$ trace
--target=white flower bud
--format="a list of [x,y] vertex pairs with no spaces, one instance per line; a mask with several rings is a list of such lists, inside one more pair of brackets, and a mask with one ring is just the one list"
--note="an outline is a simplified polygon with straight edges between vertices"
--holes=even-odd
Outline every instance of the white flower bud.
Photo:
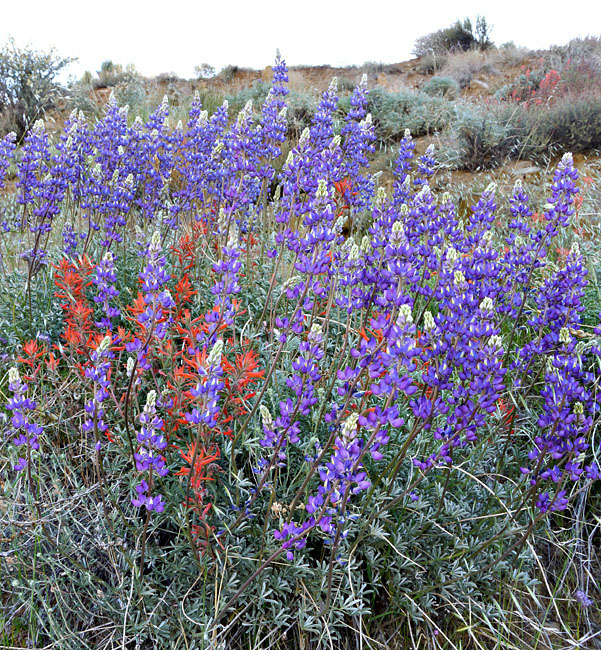
[[484,312],[492,312],[494,307],[493,300],[489,297],[485,297],[481,302],[479,306],[480,310]]
[[212,349],[207,359],[208,366],[216,366],[220,364],[222,355],[223,347],[223,339],[218,339]]
[[399,319],[406,323],[412,323],[413,319],[412,315],[411,308],[408,304],[402,304],[399,309]]
[[497,349],[501,349],[502,347],[502,338],[498,335],[494,335],[490,337],[488,341],[488,345]]
[[342,436],[347,439],[356,437],[356,431],[358,420],[359,414],[353,411],[347,418],[344,422],[342,426]]
[[569,331],[568,328],[564,327],[560,329],[559,336],[559,342],[566,345],[570,343],[571,341],[571,336]]
[[234,249],[238,247],[239,241],[239,232],[237,226],[231,223],[228,238],[227,247],[230,249]]
[[301,147],[309,140],[310,136],[310,130],[307,126],[301,134],[299,141],[299,144]]
[[111,336],[107,335],[99,342],[97,349],[96,347],[96,352],[100,355],[102,355],[110,346],[112,341]]
[[318,186],[316,194],[316,198],[326,198],[328,195],[327,187],[327,183],[325,179],[319,179],[318,184]]
[[573,166],[573,158],[572,153],[568,152],[566,152],[562,157],[562,158],[558,166],[558,167],[563,168],[569,167]]
[[15,367],[11,367],[8,374],[9,378],[9,383],[13,384],[16,383],[20,383],[20,377],[18,369]]
[[151,390],[148,394],[146,400],[146,406],[151,408],[155,406],[156,404],[156,397],[157,395],[155,390]]
[[199,115],[196,122],[196,127],[199,128],[203,127],[207,122],[208,120],[208,113],[206,110],[202,110]]
[[151,238],[151,245],[155,250],[158,249],[160,250],[161,246],[161,236],[159,231],[155,230]]
[[282,288],[283,291],[294,285],[300,280],[302,279],[301,276],[295,275],[297,276],[293,276],[287,280],[283,283]]
[[269,410],[265,405],[261,404],[259,408],[261,415],[264,429],[269,430],[272,428],[273,423],[273,419]]
[[322,340],[322,333],[323,331],[321,325],[314,323],[312,326],[310,331],[308,335],[308,340],[312,342],[317,343]]
[[343,228],[345,223],[346,223],[347,219],[345,216],[339,216],[334,224],[332,229],[334,233],[342,233]]
[[424,327],[425,331],[429,332],[433,330],[435,326],[435,323],[434,318],[429,310],[427,310],[424,314]]

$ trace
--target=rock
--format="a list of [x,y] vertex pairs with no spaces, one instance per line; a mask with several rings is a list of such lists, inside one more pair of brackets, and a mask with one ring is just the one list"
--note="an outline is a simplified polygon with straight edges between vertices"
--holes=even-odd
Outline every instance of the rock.
[[515,176],[523,176],[536,173],[540,173],[542,170],[535,165],[528,165],[524,166],[519,166],[511,170],[511,174]]
[[486,90],[490,89],[489,88],[489,84],[479,79],[472,79],[471,84],[474,84]]

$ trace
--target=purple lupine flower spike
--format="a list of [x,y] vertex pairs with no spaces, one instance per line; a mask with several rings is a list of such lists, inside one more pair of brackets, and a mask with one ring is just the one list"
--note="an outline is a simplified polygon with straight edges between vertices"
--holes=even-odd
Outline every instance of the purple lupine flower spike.
[[21,380],[17,367],[12,367],[9,371],[9,389],[13,395],[7,402],[6,408],[13,413],[10,422],[14,436],[13,441],[16,447],[24,446],[29,449],[26,457],[20,457],[14,467],[17,472],[26,469],[31,450],[39,450],[38,436],[43,432],[42,426],[31,420],[31,413],[37,409],[37,403],[25,395],[29,387]]
[[141,427],[137,435],[139,446],[135,454],[136,468],[139,472],[144,472],[148,473],[150,484],[143,478],[136,487],[136,496],[132,498],[132,504],[137,507],[145,506],[150,511],[163,512],[165,505],[162,494],[151,495],[154,482],[154,474],[163,477],[169,472],[163,453],[167,446],[167,442],[162,434],[163,420],[158,416],[156,408],[156,392],[153,390],[148,393],[146,403],[139,418]]

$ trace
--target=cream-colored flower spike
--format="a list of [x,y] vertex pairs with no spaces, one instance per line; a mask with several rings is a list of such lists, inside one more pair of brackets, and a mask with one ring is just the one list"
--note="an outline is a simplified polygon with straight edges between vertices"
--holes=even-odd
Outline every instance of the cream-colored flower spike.
[[484,312],[489,312],[493,311],[494,305],[492,299],[489,297],[485,297],[481,302],[479,306],[480,310]]
[[356,430],[359,414],[354,412],[347,417],[342,426],[342,436],[347,439],[355,437],[356,433]]
[[559,339],[560,343],[565,344],[569,344],[571,341],[571,336],[569,331],[568,328],[564,327],[560,329],[559,335]]
[[263,425],[265,429],[271,429],[273,423],[273,419],[269,410],[265,405],[261,404],[259,408],[261,414]]
[[429,332],[433,330],[435,326],[435,322],[433,317],[430,311],[428,309],[424,314],[424,329]]
[[159,231],[157,230],[156,229],[153,233],[151,240],[151,246],[156,249],[160,249],[161,245],[161,236]]
[[110,347],[112,340],[111,336],[107,335],[101,340],[101,341],[98,345],[98,346],[96,350],[99,355],[103,354]]
[[223,349],[223,339],[218,339],[212,349],[207,359],[208,365],[213,366],[219,365],[221,362],[222,353]]
[[399,310],[399,319],[407,323],[413,323],[413,318],[411,308],[408,304],[402,304]]

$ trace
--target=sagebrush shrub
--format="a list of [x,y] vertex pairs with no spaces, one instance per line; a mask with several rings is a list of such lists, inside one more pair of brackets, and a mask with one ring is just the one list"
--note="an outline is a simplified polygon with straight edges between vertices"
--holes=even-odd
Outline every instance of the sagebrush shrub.
[[11,39],[0,51],[0,136],[14,130],[19,140],[35,121],[44,117],[46,111],[53,107],[62,95],[61,89],[56,80],[59,73],[75,59],[59,57],[55,50],[47,52],[39,52],[28,47],[20,48]]
[[444,97],[448,99],[455,99],[459,94],[459,85],[455,79],[448,77],[443,77],[433,76],[422,88],[423,92],[427,93],[428,95]]

